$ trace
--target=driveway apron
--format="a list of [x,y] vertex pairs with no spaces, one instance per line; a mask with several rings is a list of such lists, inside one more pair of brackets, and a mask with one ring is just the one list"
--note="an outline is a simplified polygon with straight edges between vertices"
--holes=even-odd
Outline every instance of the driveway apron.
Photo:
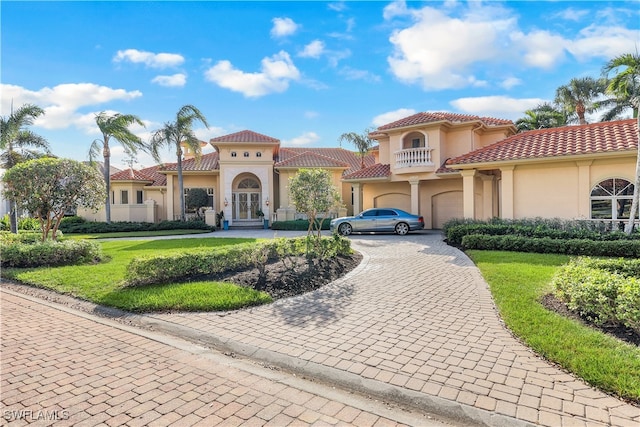
[[350,387],[412,403],[418,407],[470,418],[488,425],[533,424],[547,426],[640,426],[640,408],[595,390],[582,381],[546,362],[512,336],[500,320],[486,283],[477,269],[464,253],[445,244],[439,232],[404,236],[386,235],[352,236],[353,247],[364,255],[361,265],[345,277],[317,291],[261,307],[224,313],[175,313],[144,316],[147,323],[169,332],[190,335],[192,339],[209,342],[252,357],[276,363]]

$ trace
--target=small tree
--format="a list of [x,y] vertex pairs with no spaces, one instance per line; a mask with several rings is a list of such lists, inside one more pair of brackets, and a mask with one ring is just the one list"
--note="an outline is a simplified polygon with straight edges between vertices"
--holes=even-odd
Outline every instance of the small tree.
[[203,207],[208,205],[209,201],[208,195],[206,190],[202,188],[191,188],[187,193],[185,197],[185,202],[187,209],[191,209],[195,210],[197,216],[200,218],[200,209]]
[[306,214],[309,221],[308,236],[310,237],[317,233],[317,239],[321,239],[321,221],[317,221],[317,217],[319,213],[327,212],[332,209],[340,206],[340,195],[331,180],[331,175],[327,170],[321,169],[300,169],[298,173],[293,177],[289,178],[289,191],[292,202],[297,211]]
[[104,201],[105,195],[104,182],[99,172],[91,166],[69,159],[43,158],[22,163],[15,166],[5,173],[3,180],[5,184],[5,196],[40,220],[43,241],[47,239],[51,230],[51,239],[56,240],[56,234],[61,221],[67,211],[80,207],[98,209]]

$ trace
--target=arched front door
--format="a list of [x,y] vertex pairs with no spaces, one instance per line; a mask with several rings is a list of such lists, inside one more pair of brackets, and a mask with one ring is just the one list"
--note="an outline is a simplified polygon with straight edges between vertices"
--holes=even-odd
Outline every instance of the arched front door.
[[232,196],[232,219],[235,221],[250,221],[260,219],[256,212],[261,209],[261,189],[259,180],[253,176],[244,176],[238,178],[234,185]]

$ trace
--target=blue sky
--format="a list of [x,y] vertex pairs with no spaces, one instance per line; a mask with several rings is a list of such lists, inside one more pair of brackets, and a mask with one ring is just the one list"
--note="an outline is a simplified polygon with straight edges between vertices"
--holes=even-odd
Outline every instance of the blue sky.
[[[197,106],[207,118],[211,128],[195,127],[201,140],[248,129],[280,139],[283,146],[336,147],[342,132],[360,132],[421,111],[448,111],[516,120],[540,102],[552,100],[556,89],[574,77],[599,76],[603,64],[612,57],[640,49],[640,1],[532,1],[326,2],[322,1],[124,2],[1,2],[1,115],[8,116],[12,99],[15,106],[33,102],[47,111],[31,129],[48,140],[55,155],[86,161],[91,142],[99,136],[94,118],[101,111],[135,114],[145,122],[147,128],[133,128],[145,141],[185,104]],[[112,165],[125,168],[123,149],[114,143]],[[137,168],[154,165],[149,155],[139,154]],[[175,161],[168,149],[163,160]]]

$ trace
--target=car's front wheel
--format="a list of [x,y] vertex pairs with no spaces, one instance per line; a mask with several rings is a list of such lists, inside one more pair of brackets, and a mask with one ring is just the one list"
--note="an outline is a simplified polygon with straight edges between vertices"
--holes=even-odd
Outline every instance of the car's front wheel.
[[398,223],[395,227],[395,233],[399,235],[405,235],[409,232],[409,228],[408,224],[404,223]]
[[339,226],[338,230],[341,235],[346,236],[350,235],[352,232],[352,226],[348,223],[344,223]]

